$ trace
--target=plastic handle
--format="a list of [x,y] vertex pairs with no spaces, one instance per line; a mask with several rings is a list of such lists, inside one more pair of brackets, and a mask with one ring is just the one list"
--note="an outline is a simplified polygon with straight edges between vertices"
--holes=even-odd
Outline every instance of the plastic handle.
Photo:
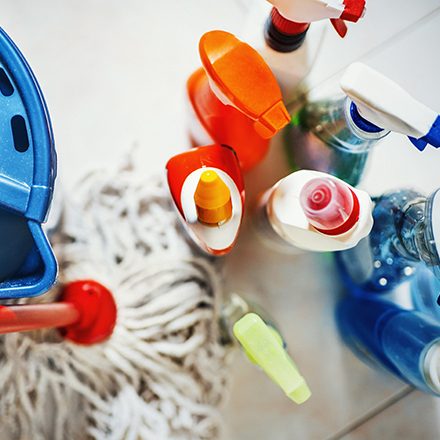
[[[361,63],[353,63],[346,70],[340,81],[341,88],[354,103],[360,116],[374,126],[407,135],[416,147],[421,150],[429,143],[437,148],[440,146],[440,123],[438,113],[416,100],[400,86],[385,76],[371,68]],[[352,121],[356,124],[356,120]]]
[[274,334],[274,330],[265,324],[263,320],[257,315],[253,313],[248,313],[235,323],[233,329],[234,335],[243,347],[248,357],[264,371],[276,384],[280,386],[289,398],[298,404],[305,402],[311,395],[310,390],[294,363],[287,353],[282,344],[282,339]]
[[47,304],[31,304],[12,306],[0,306],[0,334],[19,332],[48,328],[60,328],[66,338],[76,343],[88,345],[104,341],[112,334],[116,321],[117,312],[114,300],[110,291],[98,282],[91,280],[82,280],[65,284],[60,302]]
[[20,332],[46,328],[62,327],[73,324],[79,320],[80,314],[78,310],[73,304],[65,303],[54,303],[52,304],[40,304],[9,306],[0,306],[0,334],[15,332]]

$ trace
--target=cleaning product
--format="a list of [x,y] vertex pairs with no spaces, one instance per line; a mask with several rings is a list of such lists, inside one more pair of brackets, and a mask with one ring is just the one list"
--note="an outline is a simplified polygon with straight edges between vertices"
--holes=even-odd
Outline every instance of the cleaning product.
[[365,0],[328,1],[320,0],[268,0],[273,6],[270,11],[269,5],[262,2],[255,2],[250,12],[251,16],[243,37],[245,41],[252,45],[263,57],[274,73],[280,86],[285,102],[289,103],[294,99],[299,84],[311,69],[319,51],[325,32],[327,23],[325,19],[329,19],[341,37],[345,36],[347,29],[343,20],[356,22],[363,16],[365,9]]
[[356,247],[337,254],[337,258],[342,275],[351,293],[386,293],[410,278],[422,263],[431,269],[436,276],[440,277],[440,258],[439,253],[440,245],[440,191],[436,190],[427,198],[415,191],[406,189],[384,194],[374,200],[375,204],[373,211],[374,226],[369,236],[360,242]]
[[0,298],[14,298],[35,296],[46,292],[54,283],[57,272],[57,264],[50,245],[42,228],[50,207],[56,174],[56,157],[50,120],[44,98],[35,77],[23,55],[5,32],[0,28],[0,125],[2,140],[0,147],[2,162],[0,183]]
[[371,148],[391,131],[407,135],[412,143],[421,151],[429,144],[436,148],[440,147],[440,120],[437,113],[416,100],[398,85],[378,72],[360,62],[349,65],[342,77],[340,84],[346,96],[327,99],[307,103],[292,119],[292,123],[285,132],[287,153],[293,169],[314,169],[332,174],[355,186],[359,183],[364,171]]
[[298,404],[302,404],[310,398],[311,392],[305,380],[301,375],[297,367],[287,352],[285,343],[279,331],[274,323],[261,308],[246,301],[237,294],[232,294],[222,309],[220,322],[222,331],[222,342],[226,344],[231,343],[235,340],[239,342],[250,361],[258,366],[284,391],[288,398]]
[[440,323],[420,312],[402,309],[391,303],[383,300],[351,297],[346,297],[339,304],[337,314],[339,329],[344,340],[359,357],[371,364],[384,367],[401,379],[421,390],[436,395],[440,395]]
[[79,280],[67,284],[64,288],[59,302],[52,303],[0,306],[0,334],[15,332],[22,332],[46,328],[58,328],[65,338],[73,342],[86,345],[99,343],[109,338],[113,331],[116,321],[116,305],[112,295],[109,290],[99,283],[93,280]]
[[218,256],[228,253],[234,245],[238,235],[244,211],[244,185],[240,168],[236,154],[231,148],[221,145],[211,145],[192,149],[171,158],[166,165],[168,183],[171,195],[180,217],[190,236],[199,247],[206,252]]
[[260,55],[248,45],[242,42],[230,33],[222,31],[212,31],[203,35],[199,44],[200,56],[203,66],[191,75],[187,83],[188,98],[190,105],[190,135],[193,146],[201,146],[216,143],[230,146],[236,151],[243,171],[247,171],[260,162],[268,151],[269,139],[290,122],[290,117],[282,101],[280,89],[272,72]]
[[313,251],[333,251],[351,248],[369,233],[373,224],[371,199],[366,192],[356,189],[337,178],[325,173],[307,170],[302,170],[291,174],[281,180],[261,196],[258,203],[256,219],[256,225],[264,242],[277,250],[289,252],[293,247]]
[[420,265],[417,269],[410,283],[410,290],[412,302],[415,308],[420,311],[435,318],[438,321],[440,321],[440,279],[435,276],[432,271],[423,265]]

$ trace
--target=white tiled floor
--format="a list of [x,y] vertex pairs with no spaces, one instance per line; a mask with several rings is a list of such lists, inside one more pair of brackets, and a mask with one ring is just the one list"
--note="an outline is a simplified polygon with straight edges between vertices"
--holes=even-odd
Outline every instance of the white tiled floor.
[[[256,0],[171,0],[164,2],[149,0],[58,0],[2,0],[1,25],[14,39],[30,61],[44,90],[52,117],[64,184],[69,187],[88,169],[117,162],[123,153],[134,144],[139,145],[139,160],[143,161],[146,173],[161,172],[168,157],[186,147],[184,87],[187,76],[198,64],[197,44],[199,36],[206,30],[220,27],[237,33],[242,30],[248,12]],[[278,320],[294,357],[310,383],[314,397],[301,408],[292,404],[258,371],[239,355],[231,370],[233,383],[231,399],[225,409],[226,440],[263,439],[322,439],[348,432],[346,439],[439,438],[439,401],[414,391],[402,398],[405,386],[390,376],[371,369],[356,359],[339,341],[333,317],[339,286],[329,257],[325,255],[304,255],[286,258],[259,246],[249,228],[245,227],[238,246],[226,261],[228,288],[243,292],[263,303]],[[368,8],[365,20],[350,28],[346,40],[340,40],[335,33],[328,32],[320,58],[309,80],[310,87],[315,91],[330,77],[328,84],[336,90],[341,69],[353,60],[360,58],[394,78],[440,112],[439,61],[437,44],[440,39],[440,0],[367,0]],[[364,187],[375,193],[401,185],[417,186],[426,192],[439,185],[440,152],[432,150],[420,155],[402,136],[392,135],[375,150]],[[265,171],[285,172],[273,164],[280,144],[276,141],[266,162],[248,176],[249,195],[261,189],[275,178]],[[379,412],[398,397],[402,397],[394,405]],[[390,162],[394,172],[389,174]]]

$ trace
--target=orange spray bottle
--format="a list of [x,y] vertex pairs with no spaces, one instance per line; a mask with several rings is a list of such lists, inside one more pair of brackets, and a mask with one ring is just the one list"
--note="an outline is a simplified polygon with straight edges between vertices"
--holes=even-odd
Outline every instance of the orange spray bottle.
[[187,90],[191,111],[190,135],[193,146],[207,145],[212,143],[228,145],[236,151],[242,171],[248,171],[260,162],[267,152],[270,138],[290,122],[290,117],[283,103],[280,89],[272,72],[261,56],[249,45],[240,41],[233,35],[224,31],[212,31],[203,35],[199,44],[199,51],[203,67],[193,73],[187,83]]

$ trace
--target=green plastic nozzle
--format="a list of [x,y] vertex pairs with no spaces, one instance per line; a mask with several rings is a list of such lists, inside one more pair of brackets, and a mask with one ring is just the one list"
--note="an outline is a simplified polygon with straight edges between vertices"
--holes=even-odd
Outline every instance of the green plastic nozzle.
[[282,339],[273,327],[269,327],[256,313],[248,313],[235,323],[233,329],[234,335],[243,347],[248,357],[264,371],[277,385],[281,387],[287,396],[297,404],[302,404],[311,397],[311,392],[305,380],[283,346]]

